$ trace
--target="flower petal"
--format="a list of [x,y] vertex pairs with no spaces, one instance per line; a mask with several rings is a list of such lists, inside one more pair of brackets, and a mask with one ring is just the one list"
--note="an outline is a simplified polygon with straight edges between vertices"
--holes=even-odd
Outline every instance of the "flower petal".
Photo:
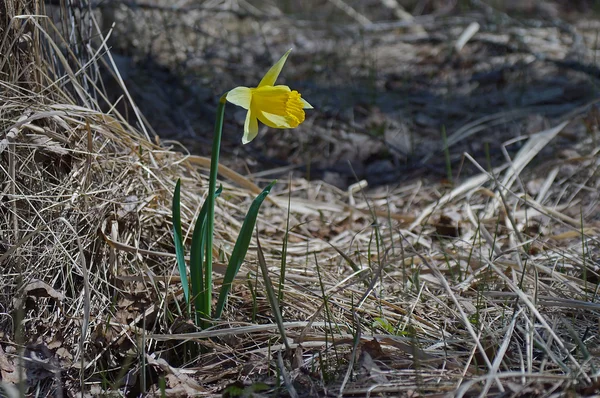
[[283,67],[286,61],[288,56],[292,50],[291,48],[284,54],[276,64],[272,66],[268,72],[265,75],[257,87],[268,86],[273,86]]
[[240,86],[235,88],[228,92],[226,97],[227,101],[233,104],[241,107],[245,109],[249,109],[251,104],[252,96],[252,90],[247,87]]
[[264,124],[270,127],[275,128],[291,128],[291,127],[286,117],[266,112],[259,112],[257,115],[258,119]]
[[256,88],[252,89],[253,93],[257,93],[258,95],[265,96],[276,96],[285,95],[292,91],[288,86],[284,85],[277,85],[275,86],[260,86]]
[[301,101],[303,105],[303,109],[313,109],[313,106],[304,99],[302,98],[300,98],[300,102]]
[[250,109],[247,113],[244,126],[244,134],[242,138],[242,144],[246,144],[250,142],[257,136],[258,132],[258,121],[256,115]]

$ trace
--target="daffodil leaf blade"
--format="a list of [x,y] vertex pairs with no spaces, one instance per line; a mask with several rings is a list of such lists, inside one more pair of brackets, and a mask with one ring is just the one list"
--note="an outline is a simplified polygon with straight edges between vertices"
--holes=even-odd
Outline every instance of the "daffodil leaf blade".
[[181,182],[178,178],[173,195],[172,211],[174,243],[176,254],[176,259],[179,271],[185,298],[187,303],[189,304],[189,287],[187,277],[185,259],[183,241],[181,224],[180,193]]
[[230,257],[219,295],[214,318],[219,319],[223,311],[229,291],[236,276],[244,260],[247,253],[260,207],[277,181],[275,180],[268,185],[253,201],[247,213]]
[[[195,310],[196,314],[207,317],[211,314],[201,314],[207,300],[204,287],[203,262],[204,264],[204,253],[206,246],[206,242],[204,238],[206,234],[207,222],[206,222],[208,210],[208,201],[205,201],[201,209],[196,221],[192,238],[192,243],[190,257],[190,277]],[[215,191],[215,198],[221,194],[222,190],[222,185]]]

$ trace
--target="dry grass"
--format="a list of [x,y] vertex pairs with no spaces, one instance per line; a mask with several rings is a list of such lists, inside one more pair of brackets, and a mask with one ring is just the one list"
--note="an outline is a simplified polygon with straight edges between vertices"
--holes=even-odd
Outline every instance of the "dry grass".
[[[0,374],[6,387],[26,378],[29,394],[64,393],[182,396],[219,393],[228,386],[265,388],[264,394],[298,396],[336,395],[443,396],[560,396],[567,393],[589,395],[598,390],[598,310],[597,300],[599,248],[599,149],[591,137],[551,160],[535,162],[556,136],[580,127],[591,111],[586,106],[553,127],[528,137],[517,154],[493,171],[479,165],[480,173],[449,188],[424,180],[394,188],[345,192],[324,183],[282,179],[260,213],[257,232],[277,290],[290,201],[286,274],[281,304],[289,350],[282,340],[267,301],[254,245],[233,289],[224,318],[209,330],[197,331],[185,313],[171,236],[170,202],[176,178],[183,178],[182,217],[187,234],[206,192],[206,160],[172,151],[151,140],[141,117],[130,125],[114,107],[106,112],[98,65],[107,50],[99,39],[79,55],[62,51],[68,44],[32,3],[20,0],[1,24],[0,159],[0,306]],[[216,207],[215,271],[222,272],[248,205],[264,181],[251,181],[223,167],[221,175],[225,190]]]

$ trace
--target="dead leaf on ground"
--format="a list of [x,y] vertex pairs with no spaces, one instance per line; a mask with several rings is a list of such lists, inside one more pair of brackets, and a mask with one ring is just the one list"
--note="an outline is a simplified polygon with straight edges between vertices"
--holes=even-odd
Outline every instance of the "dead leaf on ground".
[[48,298],[52,298],[58,301],[63,301],[65,297],[64,294],[56,290],[51,286],[44,282],[38,279],[34,279],[27,284],[24,288],[25,295],[40,298],[44,297]]
[[166,373],[165,379],[170,390],[175,393],[179,394],[184,392],[190,396],[194,396],[202,392],[206,392],[208,391],[199,384],[190,376],[185,373],[194,373],[191,371],[172,367],[163,358],[155,358],[151,355],[146,355],[147,360],[149,365],[156,366]]
[[1,380],[6,383],[15,384],[19,382],[19,373],[16,367],[10,360],[5,353],[0,345],[0,370]]

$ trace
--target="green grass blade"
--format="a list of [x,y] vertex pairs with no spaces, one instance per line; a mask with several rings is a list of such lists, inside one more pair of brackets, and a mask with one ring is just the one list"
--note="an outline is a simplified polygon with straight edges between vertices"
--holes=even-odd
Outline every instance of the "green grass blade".
[[187,277],[182,234],[181,223],[180,200],[180,190],[181,182],[178,178],[173,196],[172,212],[173,224],[174,245],[175,245],[177,263],[180,275],[185,298],[187,303],[189,304],[189,287]]
[[259,239],[257,233],[257,244],[258,262],[263,276],[267,297],[271,307],[274,318],[279,330],[282,339],[287,350],[292,350],[288,342],[279,305],[276,294],[268,274],[268,269]]
[[[203,255],[206,247],[206,242],[205,237],[207,225],[206,221],[208,210],[208,201],[205,201],[201,209],[195,224],[192,240],[190,259],[190,275],[193,299],[196,316],[196,324],[198,324],[199,318],[207,318],[211,315],[203,312],[206,304],[206,297],[204,285],[203,265],[204,259]],[[221,194],[222,190],[222,184],[215,193],[215,198]]]
[[283,292],[285,281],[285,277],[287,261],[287,250],[289,238],[289,226],[291,203],[291,185],[292,187],[291,178],[291,173],[289,177],[288,188],[288,203],[285,234],[283,240],[282,247],[282,251],[280,273],[278,292],[278,299],[281,303],[283,299]]
[[[341,250],[332,244],[328,242],[331,247],[336,250],[341,257],[345,260],[355,273],[359,274],[362,270],[360,266],[355,262],[346,254]],[[366,285],[364,286],[369,286],[369,283],[365,280],[362,282]]]
[[361,271],[361,267],[354,262],[350,257],[341,250],[332,244],[328,242],[332,248],[336,250],[341,257],[345,260],[352,269],[354,272],[358,273]]
[[447,139],[446,129],[445,126],[442,126],[442,136],[444,151],[444,155],[446,164],[447,178],[449,183],[452,184],[453,182],[452,167],[449,149]]
[[273,181],[255,198],[245,218],[230,258],[219,296],[215,314],[215,318],[219,320],[225,305],[226,299],[231,287],[233,281],[238,272],[245,257],[248,249],[260,207],[274,185],[277,181]]

